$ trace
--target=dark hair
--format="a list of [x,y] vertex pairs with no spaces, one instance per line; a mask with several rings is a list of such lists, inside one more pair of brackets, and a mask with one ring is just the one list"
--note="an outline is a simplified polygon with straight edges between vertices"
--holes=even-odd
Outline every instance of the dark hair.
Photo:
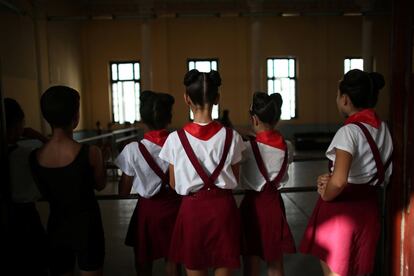
[[23,121],[25,116],[23,111],[21,107],[17,101],[13,99],[9,98],[5,98],[4,101],[5,114],[6,124],[6,129],[9,130],[15,128],[19,123]]
[[202,73],[195,69],[188,71],[185,75],[184,80],[184,84],[186,87],[186,93],[194,104],[202,106],[205,104],[213,105],[216,100],[218,96],[218,88],[221,84],[221,78],[218,72],[213,70],[208,73]]
[[152,91],[146,90],[141,93],[140,98],[140,112],[142,120],[149,128],[154,130],[166,128],[171,121],[172,117],[172,107],[175,101],[173,96],[165,93],[157,93]]
[[270,95],[264,92],[255,92],[253,96],[253,102],[250,111],[251,115],[255,115],[263,122],[272,125],[276,124],[279,120],[281,115],[281,109],[283,102],[281,95],[278,93],[274,93]]
[[44,93],[41,97],[41,111],[43,116],[52,128],[62,128],[69,127],[72,123],[76,116],[79,111],[80,102],[80,98],[79,93],[75,90],[69,87],[65,86],[52,86],[44,92]]
[[371,73],[365,72],[358,69],[354,69],[347,72],[344,76],[339,85],[339,90],[341,95],[344,94],[348,95],[353,104],[357,108],[373,108],[377,104],[378,98],[379,90],[384,87],[385,83],[384,77],[381,74],[373,72]]

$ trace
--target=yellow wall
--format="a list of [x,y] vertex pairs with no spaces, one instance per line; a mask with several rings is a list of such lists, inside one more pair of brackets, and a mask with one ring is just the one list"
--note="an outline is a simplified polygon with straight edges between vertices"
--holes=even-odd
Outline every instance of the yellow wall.
[[[259,18],[237,17],[211,18],[158,18],[145,21],[137,19],[123,20],[47,21],[43,18],[35,21],[28,16],[2,15],[0,19],[0,36],[9,38],[0,44],[0,49],[4,94],[17,99],[26,111],[27,124],[38,129],[42,128],[39,105],[39,95],[49,86],[55,84],[65,84],[73,87],[81,93],[82,104],[80,129],[93,128],[98,119],[104,129],[112,117],[109,78],[109,61],[141,61],[142,88],[168,92],[176,97],[176,102],[172,127],[179,127],[188,120],[188,110],[182,99],[184,88],[182,81],[187,68],[187,58],[218,58],[223,84],[221,88],[221,110],[228,108],[234,125],[245,125],[249,123],[247,113],[254,87],[266,91],[266,57],[293,56],[297,58],[298,88],[297,110],[298,118],[282,124],[314,124],[337,123],[342,120],[337,113],[335,102],[338,80],[343,76],[343,59],[347,56],[362,56],[362,17],[265,17]],[[384,74],[389,82],[389,17],[378,16],[373,18],[373,31],[372,52],[375,58],[376,70]],[[378,109],[383,118],[388,118],[389,89],[388,83],[381,93]],[[260,33],[252,34],[251,27],[254,20],[258,23]],[[252,60],[253,43],[258,50],[258,60]],[[256,75],[261,77],[258,82],[251,78]],[[258,40],[252,42],[252,35]]]
[[[148,67],[141,67],[144,75],[149,67],[151,77],[149,82],[142,81],[142,88],[168,92],[176,97],[175,112],[172,126],[177,127],[185,123],[188,119],[187,109],[182,99],[184,88],[182,81],[187,68],[187,58],[219,58],[219,70],[224,81],[221,89],[221,109],[229,109],[234,125],[248,125],[247,111],[252,93],[251,64],[251,18],[229,17],[227,18],[162,18],[149,21],[151,51],[146,61],[142,43],[142,20],[112,21],[86,21],[82,34],[86,71],[87,89],[90,118],[87,125],[92,126],[98,120],[104,125],[111,120],[109,77],[109,61],[139,60],[147,63]],[[274,17],[258,19],[261,27],[259,46],[261,89],[266,91],[266,57],[277,56],[293,56],[297,57],[298,73],[298,118],[287,123],[292,124],[313,124],[336,123],[341,121],[335,106],[335,99],[338,81],[343,75],[343,59],[348,56],[362,56],[362,17]],[[384,74],[387,81],[389,77],[389,17],[384,17],[373,18],[374,23],[372,51],[375,56],[376,70]],[[388,84],[382,92],[378,108],[380,116],[388,118]]]
[[3,96],[16,99],[22,107],[25,113],[26,121],[26,125],[41,131],[40,106],[38,100],[39,96],[37,76],[37,66],[34,35],[34,26],[32,20],[26,17],[20,17],[13,15],[2,15],[0,18],[0,37],[4,38],[0,44],[0,57],[1,77]]
[[[0,46],[1,81],[4,96],[16,99],[21,105],[26,115],[26,125],[45,133],[51,132],[46,122],[42,119],[40,109],[40,96],[46,89],[52,85],[58,84],[71,86],[80,92],[82,99],[82,82],[83,84],[80,37],[80,24],[75,22],[50,22],[41,19],[35,20],[30,16],[2,13],[0,17],[0,35],[3,39]],[[83,122],[83,108],[81,108],[81,120],[77,129],[87,128]]]
[[87,118],[88,127],[94,127],[97,120],[101,122],[102,127],[106,128],[107,123],[112,120],[110,84],[109,83],[109,61],[121,61],[140,60],[140,26],[139,22],[133,21],[90,21],[85,23],[82,32],[83,58],[85,73],[85,86],[87,93],[85,96],[85,112],[88,113]]
[[52,21],[48,23],[47,29],[48,35],[48,45],[49,53],[48,57],[49,61],[49,81],[50,85],[66,85],[72,87],[80,93],[81,98],[80,121],[77,129],[82,129],[87,128],[84,123],[85,119],[84,112],[84,107],[86,103],[84,96],[83,87],[82,53],[80,38],[81,24],[78,22],[72,22]]

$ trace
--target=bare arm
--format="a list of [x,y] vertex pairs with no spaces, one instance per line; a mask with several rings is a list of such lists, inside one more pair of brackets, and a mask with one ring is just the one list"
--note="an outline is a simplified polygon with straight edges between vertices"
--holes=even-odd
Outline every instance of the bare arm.
[[175,191],[175,180],[174,169],[174,165],[170,164],[169,165],[169,175],[170,181],[170,185]]
[[106,184],[106,174],[104,166],[104,164],[101,151],[97,146],[91,146],[89,150],[90,163],[93,169],[94,176],[95,182],[95,189],[99,191],[105,188]]
[[118,187],[118,194],[121,196],[127,196],[130,194],[133,183],[133,176],[129,176],[124,173],[123,173],[120,180]]
[[352,155],[349,153],[340,149],[336,149],[335,166],[332,175],[323,175],[318,178],[318,192],[321,196],[324,201],[330,201],[334,199],[341,193],[348,183],[348,176],[352,162]]

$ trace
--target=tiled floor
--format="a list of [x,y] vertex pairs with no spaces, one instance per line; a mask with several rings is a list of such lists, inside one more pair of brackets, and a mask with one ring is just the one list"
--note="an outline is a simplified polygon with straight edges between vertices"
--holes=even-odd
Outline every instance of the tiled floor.
[[[131,214],[136,203],[135,200],[125,200],[101,200],[100,203],[104,224],[106,240],[106,255],[104,271],[106,275],[121,275],[123,276],[134,275],[133,256],[132,249],[123,245],[124,238]],[[317,198],[316,192],[301,192],[299,193],[287,193],[283,194],[283,199],[286,207],[287,217],[297,246],[299,243]],[[315,180],[318,175],[327,171],[326,161],[307,161],[305,162],[296,162],[291,165],[289,169],[290,180],[285,187],[292,187],[311,186],[315,185]],[[293,255],[286,255],[284,259],[285,271],[285,276],[317,276],[322,275],[320,269],[318,260],[312,257],[299,254]],[[154,275],[164,275],[163,270],[163,261],[157,261],[154,265]],[[117,188],[115,183],[110,183],[102,193],[107,194],[116,193]],[[39,210],[42,216],[42,219],[46,220],[47,212],[47,203],[39,203]],[[235,200],[239,203],[242,199],[242,195],[237,195]],[[263,264],[262,275],[265,275],[265,267]],[[236,275],[241,275],[239,270]]]

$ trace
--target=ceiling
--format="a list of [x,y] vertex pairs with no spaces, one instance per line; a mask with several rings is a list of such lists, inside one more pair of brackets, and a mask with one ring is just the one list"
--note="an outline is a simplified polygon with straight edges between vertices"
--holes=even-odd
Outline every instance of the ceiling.
[[137,15],[155,17],[168,14],[174,16],[182,14],[187,15],[202,15],[213,14],[220,15],[224,14],[243,15],[276,15],[284,13],[299,13],[302,15],[331,15],[347,13],[356,13],[361,12],[369,14],[378,14],[390,13],[391,9],[391,0],[0,0],[0,12],[30,13],[31,8],[49,16],[71,15],[74,16],[95,16],[110,15],[114,17],[125,15]]

